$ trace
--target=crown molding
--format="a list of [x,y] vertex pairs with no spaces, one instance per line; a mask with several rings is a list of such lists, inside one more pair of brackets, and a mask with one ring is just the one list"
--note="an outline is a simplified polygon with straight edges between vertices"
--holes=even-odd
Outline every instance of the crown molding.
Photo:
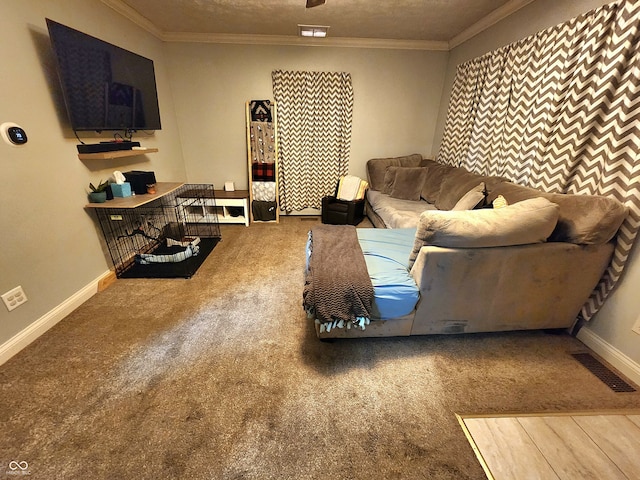
[[451,39],[448,43],[450,50],[456,47],[470,39],[519,10],[534,0],[512,0],[498,8],[462,32]]
[[334,47],[392,49],[439,51],[449,51],[477,35],[535,0],[511,0],[448,41],[407,40],[363,38],[329,37],[318,39],[284,35],[254,35],[207,33],[164,32],[149,20],[120,0],[100,0],[105,4],[157,38],[166,42],[211,43],[228,44],[263,45]]
[[392,49],[449,51],[448,42],[387,39],[357,38],[335,37],[316,38],[282,35],[255,35],[233,34],[190,33],[178,32],[165,32],[161,37],[163,41],[170,42],[210,43],[229,44],[260,45],[301,46],[332,47],[363,48]]
[[101,0],[101,2],[114,10],[153,35],[157,38],[162,40],[163,32],[148,19],[126,4],[121,0]]

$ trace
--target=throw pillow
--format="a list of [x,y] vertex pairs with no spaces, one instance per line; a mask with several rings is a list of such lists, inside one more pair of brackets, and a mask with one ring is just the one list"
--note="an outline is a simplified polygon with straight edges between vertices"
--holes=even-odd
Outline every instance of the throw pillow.
[[615,236],[620,226],[628,214],[628,208],[614,198],[606,196],[576,194],[548,193],[532,188],[504,181],[491,190],[488,200],[491,201],[501,194],[511,204],[527,199],[537,197],[543,197],[559,205],[560,210],[558,224],[549,239],[551,241],[568,242],[578,244],[599,244],[608,242]]
[[503,208],[509,205],[508,204],[508,203],[504,196],[500,195],[498,195],[494,201],[492,203],[493,208],[496,209]]
[[381,192],[388,195],[391,194],[392,189],[395,181],[396,173],[397,169],[403,167],[395,166],[388,166],[386,168],[382,185]]
[[481,183],[467,192],[456,204],[452,209],[453,211],[470,210],[474,209],[479,206],[483,204],[486,196],[486,187],[484,182]]
[[416,167],[421,165],[422,158],[422,154],[412,154],[410,155],[391,158],[375,158],[367,161],[367,178],[370,188],[374,190],[382,191],[382,187],[387,167],[392,166]]
[[440,210],[451,210],[462,196],[481,181],[485,182],[486,188],[491,191],[492,186],[504,180],[499,177],[481,175],[470,172],[461,167],[459,167],[445,175],[442,181],[441,187],[435,205]]
[[466,211],[449,211],[429,210],[422,213],[419,220],[413,247],[409,260],[409,268],[412,267],[422,247],[429,245],[454,248],[481,248],[542,243],[551,235],[557,223],[559,212],[559,206],[544,198],[539,197],[520,202],[500,209],[482,209]]
[[447,174],[455,169],[455,167],[449,165],[436,163],[435,165],[426,165],[427,171],[427,178],[423,186],[421,193],[421,197],[428,202],[432,204],[436,204],[443,180]]
[[415,201],[419,201],[422,188],[426,178],[427,172],[425,168],[401,167],[396,170],[395,179],[390,194],[393,198],[409,200]]

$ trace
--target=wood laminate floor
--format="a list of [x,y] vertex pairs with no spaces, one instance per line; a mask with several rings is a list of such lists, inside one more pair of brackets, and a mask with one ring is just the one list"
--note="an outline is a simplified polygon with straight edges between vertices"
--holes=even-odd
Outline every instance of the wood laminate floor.
[[507,416],[459,415],[458,419],[489,479],[502,480],[512,479],[517,480],[533,479],[548,480],[616,480],[640,480],[640,411],[620,412],[549,414],[526,414]]

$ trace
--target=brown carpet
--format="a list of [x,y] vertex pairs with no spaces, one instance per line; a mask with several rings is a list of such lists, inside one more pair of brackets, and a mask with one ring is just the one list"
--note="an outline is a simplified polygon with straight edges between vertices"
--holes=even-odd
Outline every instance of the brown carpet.
[[9,477],[10,462],[27,462],[33,479],[457,479],[479,479],[485,477],[454,413],[550,412],[639,407],[640,394],[615,394],[568,354],[585,347],[570,335],[536,332],[348,340],[324,343],[317,340],[302,308],[304,253],[307,230],[315,223],[285,216],[280,224],[223,225],[222,240],[192,279],[122,279],[93,298],[0,368],[0,478]]

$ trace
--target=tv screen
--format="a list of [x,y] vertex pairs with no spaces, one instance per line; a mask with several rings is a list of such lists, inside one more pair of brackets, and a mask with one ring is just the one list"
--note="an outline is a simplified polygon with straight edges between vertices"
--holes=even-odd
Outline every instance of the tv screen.
[[129,51],[46,18],[46,20],[57,63],[64,99],[72,128],[76,131],[88,131],[119,130],[129,131],[142,130],[159,130],[161,126],[153,61]]

